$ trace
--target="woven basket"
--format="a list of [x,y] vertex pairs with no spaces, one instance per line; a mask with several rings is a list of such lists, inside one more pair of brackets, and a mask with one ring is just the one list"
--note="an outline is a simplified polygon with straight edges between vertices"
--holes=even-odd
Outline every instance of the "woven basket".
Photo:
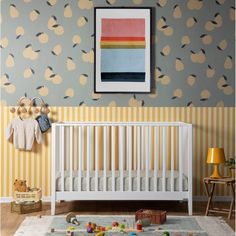
[[42,211],[42,202],[41,200],[37,202],[25,202],[18,204],[15,202],[11,202],[11,212],[14,213],[25,214],[35,212]]
[[155,210],[142,209],[138,210],[135,214],[135,221],[142,219],[148,218],[149,220],[150,218],[151,224],[163,224],[166,220],[166,214],[167,212],[165,211]]
[[32,191],[26,192],[22,192],[14,191],[13,198],[15,202],[21,202],[32,201],[37,202],[41,200],[42,194],[41,189],[35,189]]

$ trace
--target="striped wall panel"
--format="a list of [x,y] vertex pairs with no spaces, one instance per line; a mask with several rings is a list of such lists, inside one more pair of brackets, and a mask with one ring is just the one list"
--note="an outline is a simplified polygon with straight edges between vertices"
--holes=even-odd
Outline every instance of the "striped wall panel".
[[[57,121],[181,121],[188,122],[193,124],[193,186],[195,196],[200,196],[205,194],[203,189],[202,178],[210,174],[212,167],[205,164],[208,147],[217,146],[224,147],[226,156],[235,156],[235,108],[231,107],[193,107],[189,108],[181,107],[139,107],[135,108],[127,107],[51,107],[51,111],[50,115],[52,120]],[[1,158],[0,162],[1,180],[0,197],[7,197],[12,195],[12,185],[15,178],[26,179],[28,184],[32,187],[41,187],[44,196],[50,196],[51,151],[51,132],[45,134],[44,145],[35,145],[32,152],[28,152],[16,150],[12,144],[4,140],[4,129],[10,121],[16,115],[9,112],[10,107],[6,107],[0,106],[1,130]],[[217,188],[217,194],[222,196],[228,194],[228,190],[224,188]],[[228,174],[227,169],[221,168],[224,175]]]

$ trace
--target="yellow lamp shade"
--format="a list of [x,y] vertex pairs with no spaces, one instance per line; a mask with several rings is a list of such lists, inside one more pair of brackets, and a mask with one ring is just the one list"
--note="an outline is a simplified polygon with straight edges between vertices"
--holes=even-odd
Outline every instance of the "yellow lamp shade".
[[209,177],[214,178],[222,178],[219,172],[218,168],[219,164],[225,163],[225,159],[224,150],[223,148],[209,148],[208,151],[207,162],[208,164],[212,164],[214,165],[214,169],[212,175]]
[[223,148],[209,148],[208,150],[207,163],[210,164],[218,164],[225,163],[225,159],[224,150]]

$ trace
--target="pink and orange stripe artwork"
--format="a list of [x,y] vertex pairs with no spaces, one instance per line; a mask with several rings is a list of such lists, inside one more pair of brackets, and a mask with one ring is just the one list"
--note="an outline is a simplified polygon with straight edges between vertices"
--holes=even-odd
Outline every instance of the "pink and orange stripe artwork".
[[100,41],[101,48],[145,48],[145,21],[144,19],[140,19],[136,18],[138,19],[102,19],[102,32],[101,43]]

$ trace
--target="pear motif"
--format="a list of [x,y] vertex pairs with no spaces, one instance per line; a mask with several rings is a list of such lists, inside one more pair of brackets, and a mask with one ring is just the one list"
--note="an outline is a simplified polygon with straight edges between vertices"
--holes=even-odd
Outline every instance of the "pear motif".
[[37,20],[40,13],[38,10],[32,10],[30,13],[29,17],[32,22],[36,21]]
[[72,16],[72,10],[69,4],[66,4],[64,7],[64,17],[69,18],[73,17]]
[[24,35],[25,32],[23,27],[22,26],[18,26],[16,29],[16,37],[17,39]]
[[88,79],[88,75],[86,74],[81,74],[79,78],[79,83],[83,86],[87,84]]
[[231,21],[235,21],[236,17],[235,12],[235,7],[230,7],[229,13],[229,17]]
[[53,55],[56,55],[57,56],[61,54],[62,52],[62,48],[60,44],[56,44],[58,45],[55,45],[52,51]]
[[196,75],[191,74],[191,76],[190,74],[187,78],[187,82],[189,86],[193,86],[195,84],[196,80]]
[[200,95],[201,97],[201,101],[204,101],[209,99],[211,95],[212,94],[208,91],[210,90],[204,89],[206,90],[202,90]]
[[12,4],[10,6],[10,16],[11,18],[15,18],[19,17],[20,14],[19,13],[18,8],[17,10],[16,5]]
[[36,88],[39,94],[39,95],[44,97],[48,95],[49,91],[48,87],[47,87],[43,85],[44,86],[40,86]]
[[16,89],[15,85],[11,84],[10,84],[6,86],[5,89],[6,92],[11,94],[15,93]]
[[68,88],[65,92],[65,97],[63,98],[70,98],[74,97],[74,89],[72,88]]
[[54,84],[61,84],[62,83],[62,79],[60,75],[58,74],[57,74],[53,77],[52,82]]
[[225,39],[221,41],[217,47],[217,48],[221,50],[225,50],[227,47],[227,41]]
[[139,5],[143,3],[143,0],[133,0],[133,3],[137,5]]
[[182,17],[182,13],[180,8],[177,4],[176,6],[175,4],[173,14],[174,19],[180,19]]
[[175,63],[175,65],[176,71],[180,71],[184,70],[184,65],[181,59],[182,58],[176,58]]
[[82,60],[85,62],[94,63],[94,52],[95,51],[91,50],[88,52],[87,52],[83,50],[82,51]]
[[36,33],[36,37],[37,37],[39,42],[43,44],[47,43],[48,41],[48,35],[46,34],[47,33],[41,32],[37,34]]
[[197,19],[196,21],[196,18],[192,17],[189,17],[186,22],[186,26],[189,28],[193,27],[196,23]]
[[166,56],[170,54],[171,50],[170,46],[169,45],[165,45],[167,46],[163,47],[161,54],[164,56]]
[[87,10],[92,8],[93,6],[93,1],[91,0],[78,0],[78,7],[81,9],[87,9]]
[[227,56],[224,63],[224,68],[228,70],[228,69],[232,69],[233,65],[232,61],[232,57],[231,56]]
[[203,5],[203,1],[199,0],[189,0],[187,4],[187,7],[191,10],[200,10],[201,9]]
[[207,34],[204,34],[200,36],[203,44],[208,45],[212,43],[212,36]]
[[82,16],[78,18],[77,22],[77,26],[80,28],[84,26],[88,21],[88,19],[84,16]]
[[35,73],[34,72],[31,68],[26,68],[24,71],[24,75],[23,73],[24,78],[29,79],[27,78],[33,77],[31,76]]
[[6,63],[5,63],[7,67],[12,68],[10,67],[14,67],[15,63],[14,61],[14,57],[13,54],[9,54],[6,60]]
[[71,57],[68,57],[67,60],[67,70],[71,71],[76,69],[76,65]]
[[97,100],[101,98],[103,96],[101,94],[92,92],[92,95],[91,96],[93,100]]
[[209,64],[206,72],[206,76],[209,78],[212,78],[215,74],[215,69],[213,69]]
[[7,37],[5,37],[1,39],[0,42],[0,48],[6,48],[7,47],[9,42]]

